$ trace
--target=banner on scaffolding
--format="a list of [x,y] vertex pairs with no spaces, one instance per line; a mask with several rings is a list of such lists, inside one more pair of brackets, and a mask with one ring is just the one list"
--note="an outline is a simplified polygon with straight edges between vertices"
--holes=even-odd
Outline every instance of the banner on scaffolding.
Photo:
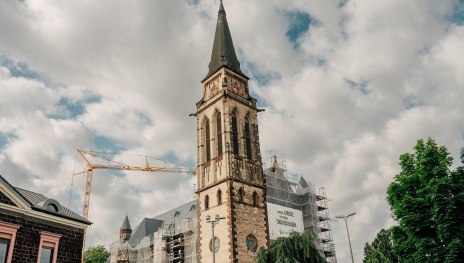
[[288,237],[290,233],[295,231],[302,233],[304,232],[304,225],[303,220],[302,211],[270,203],[267,203],[268,214],[269,222],[269,234],[271,240],[275,240],[279,237]]

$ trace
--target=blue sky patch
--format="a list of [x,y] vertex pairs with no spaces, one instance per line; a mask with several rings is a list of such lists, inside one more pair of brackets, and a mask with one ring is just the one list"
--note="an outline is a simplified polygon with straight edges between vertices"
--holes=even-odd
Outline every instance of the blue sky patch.
[[9,69],[11,75],[18,78],[21,77],[31,79],[43,80],[40,75],[36,72],[30,69],[29,68],[25,63],[21,62],[17,62],[7,58],[3,58],[5,59],[2,59],[1,65]]
[[369,82],[367,81],[356,82],[352,80],[346,79],[345,80],[351,89],[359,91],[360,93],[364,95],[368,95],[371,91],[369,88]]
[[289,22],[289,26],[287,31],[286,34],[287,38],[292,42],[294,46],[298,46],[297,42],[299,38],[309,30],[310,26],[310,25],[314,24],[315,20],[308,13],[299,11],[293,11],[289,12],[285,12],[285,15]]
[[281,78],[280,74],[276,72],[267,71],[267,72],[261,70],[254,64],[245,60],[243,60],[244,62],[242,63],[243,67],[242,69],[247,76],[253,79],[257,82],[262,86],[268,85],[271,81]]
[[101,101],[101,97],[94,95],[95,96],[90,96],[82,100],[74,101],[68,98],[64,97],[60,98],[57,109],[57,113],[48,115],[48,117],[55,119],[64,119],[75,118],[80,115],[84,114],[86,111],[86,104],[93,103],[97,103]]
[[17,138],[16,137],[14,134],[10,133],[4,133],[0,132],[0,149],[1,149],[13,139]]
[[197,6],[200,0],[185,0],[188,4],[193,6]]
[[403,97],[403,104],[406,110],[407,109],[412,109],[420,106],[423,105],[423,101],[422,103],[417,97],[412,95],[408,95],[408,96]]
[[453,7],[453,9],[449,17],[449,20],[454,24],[460,25],[464,25],[464,0],[455,0]]
[[115,153],[120,152],[124,149],[123,148],[119,142],[115,140],[104,136],[96,135],[94,138],[94,144],[96,148],[99,151],[106,151]]

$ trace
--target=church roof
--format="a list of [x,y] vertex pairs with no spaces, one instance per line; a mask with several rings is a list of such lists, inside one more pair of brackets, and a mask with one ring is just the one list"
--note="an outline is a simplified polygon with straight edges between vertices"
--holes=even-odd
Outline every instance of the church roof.
[[129,221],[128,215],[126,215],[125,220],[124,218],[123,224],[122,224],[120,229],[123,230],[130,230],[132,229]]
[[149,218],[144,218],[140,223],[134,230],[131,235],[129,242],[130,243],[134,245],[138,244],[144,237],[150,235],[154,233],[160,228],[162,227],[163,221],[155,219]]
[[226,17],[226,13],[221,0],[218,15],[217,23],[211,56],[211,60],[209,64],[209,71],[205,79],[209,77],[223,67],[226,67],[231,70],[241,75],[247,77],[240,71],[240,64],[237,58],[234,47],[231,35],[227,21]]

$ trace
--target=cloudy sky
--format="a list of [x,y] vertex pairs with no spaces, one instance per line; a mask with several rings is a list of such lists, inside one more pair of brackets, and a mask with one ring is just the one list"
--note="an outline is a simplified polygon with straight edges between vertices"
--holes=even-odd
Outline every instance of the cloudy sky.
[[[261,147],[266,165],[274,153],[286,160],[289,170],[302,174],[317,186],[324,186],[331,199],[331,215],[358,212],[349,222],[356,262],[362,260],[363,243],[371,240],[379,230],[393,224],[385,197],[386,188],[398,170],[398,156],[411,150],[417,139],[431,137],[447,147],[455,159],[464,143],[464,5],[463,1],[436,0],[224,0],[228,21],[243,72],[251,78],[250,87],[265,112],[259,114]],[[75,168],[77,148],[151,155],[194,167],[196,158],[196,122],[189,114],[195,111],[195,104],[201,97],[201,80],[207,72],[218,8],[218,0],[114,1],[2,0],[0,6],[0,174],[14,185],[45,194],[81,212],[84,177],[77,175],[71,188],[72,172],[84,169],[79,158]],[[127,212],[134,227],[142,217],[150,217],[191,200],[195,177],[177,174],[118,173],[97,170],[94,179],[90,218],[95,224],[90,228],[88,245],[107,244],[118,238],[118,229]],[[344,222],[332,222],[338,262],[350,262]]]

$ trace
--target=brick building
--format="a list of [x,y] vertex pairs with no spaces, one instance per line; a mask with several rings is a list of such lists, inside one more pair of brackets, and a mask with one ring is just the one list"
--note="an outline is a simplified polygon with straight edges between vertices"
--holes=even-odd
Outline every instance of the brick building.
[[81,262],[84,231],[91,223],[79,215],[67,208],[63,206],[57,201],[40,194],[23,189],[14,187],[2,177],[0,175],[0,263],[20,262],[57,263],[76,263]]

